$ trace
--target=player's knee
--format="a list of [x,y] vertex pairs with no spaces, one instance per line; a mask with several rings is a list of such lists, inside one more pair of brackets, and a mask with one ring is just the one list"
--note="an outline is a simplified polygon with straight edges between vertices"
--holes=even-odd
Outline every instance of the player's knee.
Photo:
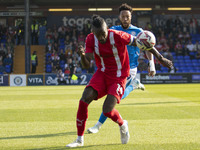
[[85,89],[82,95],[81,100],[89,104],[91,102],[93,102],[91,101],[97,98],[97,93],[92,87],[88,87],[86,88]]
[[108,106],[103,106],[103,110],[102,110],[104,115],[107,116],[104,114],[111,112],[113,108],[114,107]]
[[115,106],[117,102],[117,98],[115,96],[108,94],[105,101],[104,100],[103,109],[103,113],[107,113],[112,111]]

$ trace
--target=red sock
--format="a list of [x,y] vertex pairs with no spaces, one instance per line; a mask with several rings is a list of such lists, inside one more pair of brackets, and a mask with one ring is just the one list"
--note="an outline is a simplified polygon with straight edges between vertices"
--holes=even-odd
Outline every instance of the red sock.
[[107,113],[103,113],[104,115],[110,118],[115,122],[119,124],[120,127],[123,123],[123,120],[121,116],[117,110],[115,109],[111,110],[113,111]]
[[78,136],[83,136],[85,128],[87,117],[88,119],[88,111],[87,107],[88,109],[88,104],[80,100],[79,102],[79,106],[77,114],[77,119],[76,121]]

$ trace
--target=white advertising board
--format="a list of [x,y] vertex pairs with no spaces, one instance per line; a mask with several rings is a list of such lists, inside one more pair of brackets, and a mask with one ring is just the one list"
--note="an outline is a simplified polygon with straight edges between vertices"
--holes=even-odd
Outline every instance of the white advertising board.
[[22,75],[18,74],[20,75],[10,75],[10,86],[26,86],[26,75]]

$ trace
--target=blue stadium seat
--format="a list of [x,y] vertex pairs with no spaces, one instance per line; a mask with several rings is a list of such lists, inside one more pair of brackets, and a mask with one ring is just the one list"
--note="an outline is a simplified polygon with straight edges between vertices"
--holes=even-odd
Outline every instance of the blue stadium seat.
[[175,62],[174,65],[176,67],[180,66],[179,63]]
[[184,71],[180,70],[177,70],[176,73],[182,73]]
[[63,38],[61,38],[60,41],[60,45],[64,45],[64,43],[65,39]]
[[186,67],[186,63],[180,63],[180,65],[179,63],[180,67]]
[[186,63],[184,64],[188,67],[193,67],[193,64],[191,63]]
[[60,67],[62,70],[65,69],[65,65],[64,64],[60,64]]
[[188,69],[185,69],[181,72],[186,73],[190,72],[189,71]]
[[189,52],[189,55],[195,58],[196,52]]
[[184,59],[184,57],[182,56],[177,56],[177,59]]
[[47,73],[51,73],[52,71],[52,66],[48,64],[46,66],[46,71]]
[[180,67],[181,70],[184,71],[182,70],[187,70],[186,67]]
[[11,73],[11,65],[6,65],[5,68],[6,73]]
[[168,70],[162,70],[162,73],[168,73]]
[[64,59],[63,61],[62,59],[59,63],[60,65],[64,65],[65,63]]
[[199,73],[200,71],[200,70],[195,70],[195,73]]
[[162,73],[162,71],[158,70],[156,70],[156,73]]
[[60,45],[59,47],[60,51],[62,48],[64,50],[65,49],[65,45],[63,44],[64,45]]
[[177,58],[177,56],[173,55],[172,56],[175,61]]
[[189,69],[190,74],[191,73],[195,73],[197,71],[193,69]]
[[82,73],[87,73],[87,70],[86,69],[82,69]]
[[190,56],[184,56],[184,59],[189,59],[190,61]]
[[194,62],[192,63],[194,67],[197,66],[199,66],[199,63],[198,62]]
[[161,71],[163,72],[164,71],[168,71],[168,68],[164,67],[161,67]]
[[1,43],[6,43],[6,39],[1,39]]
[[198,66],[194,66],[195,71],[196,70],[200,70],[200,67]]
[[173,62],[176,63],[174,62],[178,63],[179,62],[178,59],[174,59]]
[[192,62],[198,63],[198,60],[196,59],[192,59]]
[[184,63],[184,59],[178,59],[179,64],[180,63]]
[[189,59],[185,59],[184,62],[189,63],[193,62]]
[[148,71],[143,71],[140,73],[148,73]]
[[50,55],[51,58],[51,53],[47,53],[46,56],[46,61]]
[[171,53],[174,57],[176,54],[175,52],[171,52]]

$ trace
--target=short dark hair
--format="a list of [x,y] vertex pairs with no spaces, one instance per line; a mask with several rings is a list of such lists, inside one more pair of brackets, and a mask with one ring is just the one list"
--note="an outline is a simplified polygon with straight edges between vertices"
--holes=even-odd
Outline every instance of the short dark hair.
[[119,12],[124,11],[122,10],[127,10],[131,12],[132,14],[132,10],[133,11],[131,6],[126,3],[122,4],[119,8]]
[[101,28],[104,22],[105,22],[103,18],[98,15],[94,14],[92,17],[92,25],[97,28]]

